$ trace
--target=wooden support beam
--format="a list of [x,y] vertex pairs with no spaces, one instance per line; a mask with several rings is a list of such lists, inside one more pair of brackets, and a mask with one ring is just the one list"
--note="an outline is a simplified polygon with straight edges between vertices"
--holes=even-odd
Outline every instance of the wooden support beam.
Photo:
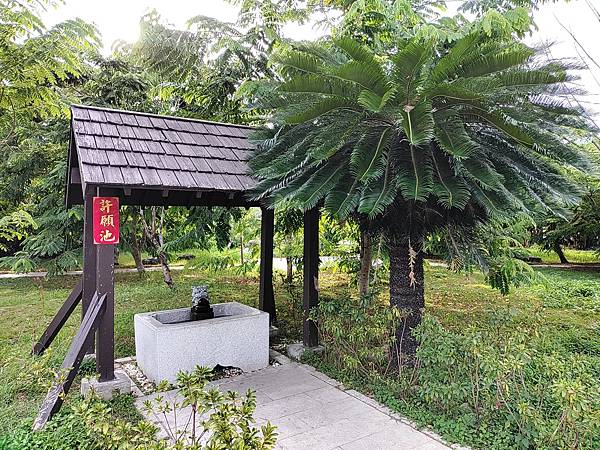
[[304,214],[304,273],[303,296],[304,315],[303,326],[303,344],[308,347],[313,347],[318,345],[318,331],[315,323],[309,319],[310,310],[318,306],[318,277],[319,255],[319,210],[316,208],[308,210]]
[[277,321],[273,285],[273,256],[274,234],[274,210],[261,207],[262,216],[261,221],[261,240],[260,273],[259,298],[259,308],[263,311],[268,312],[270,316],[270,323],[275,325]]
[[65,358],[61,366],[60,376],[50,388],[34,422],[33,429],[38,430],[42,429],[45,425],[60,408],[65,396],[68,392],[79,369],[86,352],[86,342],[94,335],[104,311],[106,304],[106,296],[100,296],[96,293],[90,302],[88,310],[72,342]]
[[99,295],[106,295],[106,306],[97,330],[96,341],[96,361],[99,374],[100,374],[99,381],[109,381],[114,379],[114,261],[115,245],[97,245],[97,277],[96,282]]
[[52,320],[49,325],[33,348],[33,355],[41,355],[51,344],[58,333],[62,328],[78,304],[82,297],[83,278],[80,278],[75,287],[68,297]]
[[[83,271],[82,310],[82,321],[90,305],[90,303],[96,291],[96,273],[97,263],[96,246],[93,241],[93,198],[97,193],[97,188],[92,186],[87,186],[84,198],[84,218],[83,241]],[[94,339],[92,335],[86,344],[86,353],[94,353]]]
[[[99,375],[100,373],[99,382],[114,380],[114,283],[115,245],[96,245],[97,264],[96,271],[96,288],[99,295],[106,295],[106,306],[97,330],[96,339],[96,362]],[[100,196],[108,196],[108,192],[103,189],[98,191]]]

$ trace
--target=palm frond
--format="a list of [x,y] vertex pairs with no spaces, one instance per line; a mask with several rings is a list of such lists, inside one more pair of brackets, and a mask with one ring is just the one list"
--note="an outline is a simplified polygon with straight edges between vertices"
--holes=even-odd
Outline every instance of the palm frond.
[[358,108],[358,104],[350,99],[334,96],[330,96],[318,101],[314,102],[309,106],[305,104],[297,105],[291,105],[290,109],[294,106],[294,110],[287,114],[283,111],[280,111],[282,119],[289,124],[301,124],[315,119],[325,114],[338,109],[357,110]]
[[374,62],[368,62],[352,60],[340,66],[334,67],[328,70],[332,75],[355,84],[361,88],[371,91],[378,95],[383,96],[386,91],[386,77],[380,65]]
[[402,115],[403,119],[402,123],[407,139],[412,146],[418,146],[428,142],[434,137],[434,121],[432,111],[432,104],[425,102],[419,102],[416,106],[403,108]]
[[432,152],[432,161],[435,174],[433,184],[433,192],[436,196],[440,205],[447,209],[453,208],[462,209],[466,206],[470,198],[470,192],[467,183],[461,178],[456,176],[448,161],[448,158]]
[[301,51],[293,49],[288,49],[273,55],[272,54],[271,61],[279,65],[281,72],[287,76],[292,76],[304,73],[310,73],[317,74],[321,73],[322,64],[318,58]]
[[380,177],[385,167],[386,161],[385,155],[389,144],[393,137],[391,128],[385,128],[382,130],[375,130],[378,132],[365,135],[353,150],[350,159],[350,168],[356,179],[360,184],[368,183],[371,179]]
[[341,36],[343,37],[334,38],[333,40],[334,44],[346,53],[350,58],[354,60],[372,64],[376,64],[377,63],[375,55],[371,49],[364,45],[347,36]]
[[411,145],[401,149],[396,149],[393,153],[394,161],[397,165],[397,183],[404,198],[413,201],[424,202],[431,193],[433,185],[433,172],[431,160],[431,153],[428,145],[421,147]]
[[470,77],[478,77],[496,73],[521,65],[534,55],[533,50],[521,44],[517,44],[495,53],[485,54],[460,68],[460,72],[461,76]]
[[317,169],[296,191],[289,194],[288,199],[299,202],[300,204],[304,205],[304,209],[310,209],[316,206],[334,187],[347,170],[347,167],[339,160],[335,160],[329,163],[323,164],[321,168]]
[[465,130],[464,123],[455,116],[447,116],[445,119],[436,121],[435,138],[442,149],[455,158],[460,159],[469,157],[479,150],[479,145],[473,140]]
[[324,205],[326,209],[330,211],[333,215],[342,219],[346,218],[354,211],[355,211],[359,203],[361,194],[357,180],[352,176],[345,176],[340,179],[327,195],[325,198]]
[[384,213],[385,209],[393,202],[397,195],[396,183],[392,176],[392,170],[390,162],[388,161],[383,175],[383,179],[369,184],[362,193],[358,207],[358,211],[372,218],[379,216]]
[[398,100],[402,106],[407,105],[412,106],[416,103],[419,89],[424,73],[433,54],[433,49],[431,45],[427,44],[421,44],[411,41],[396,54],[392,58],[393,68],[391,80],[395,85]]

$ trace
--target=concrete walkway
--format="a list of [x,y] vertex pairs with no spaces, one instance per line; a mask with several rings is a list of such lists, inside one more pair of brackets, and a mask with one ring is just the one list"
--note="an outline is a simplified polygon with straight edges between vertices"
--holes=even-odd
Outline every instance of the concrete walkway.
[[[435,434],[417,430],[406,421],[373,400],[353,390],[344,390],[339,383],[308,366],[293,362],[278,366],[270,366],[263,370],[213,382],[223,391],[235,391],[243,394],[249,389],[256,391],[257,401],[256,417],[259,426],[269,421],[277,426],[278,438],[277,449],[287,450],[304,449],[320,450],[333,449],[356,450],[389,450],[393,449],[414,450],[441,450],[450,448],[442,443]],[[189,409],[177,411],[177,424],[184,424],[189,420]],[[146,418],[162,428],[166,427],[165,419],[157,420],[153,417]],[[167,416],[168,425],[175,430],[175,418],[172,413]],[[141,411],[143,402],[153,396],[136,398],[136,404]],[[177,397],[177,390],[162,395],[172,398]]]

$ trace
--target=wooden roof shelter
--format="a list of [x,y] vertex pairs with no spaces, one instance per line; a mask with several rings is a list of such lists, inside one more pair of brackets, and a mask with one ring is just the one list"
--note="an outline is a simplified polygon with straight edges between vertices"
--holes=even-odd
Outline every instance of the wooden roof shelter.
[[[71,108],[72,114],[66,192],[66,206],[84,204],[84,264],[83,277],[33,349],[38,355],[47,348],[78,303],[82,301],[82,323],[63,364],[70,371],[65,381],[51,389],[36,421],[36,427],[41,427],[58,409],[62,401],[60,393],[69,389],[85,353],[93,351],[95,334],[96,361],[101,382],[114,380],[114,245],[94,245],[92,233],[92,203],[95,196],[119,197],[121,205],[158,206],[205,206],[262,207],[259,307],[270,314],[272,324],[277,322],[272,280],[273,259],[274,212],[246,195],[256,182],[249,173],[247,162],[253,149],[248,137],[253,128],[245,126],[78,105]],[[308,318],[309,310],[318,304],[318,209],[304,212],[304,344],[314,347],[318,342],[316,326]]]
[[248,126],[213,123],[189,119],[79,106],[72,106],[72,131],[69,158],[70,171],[68,175],[67,205],[82,204],[85,185],[100,186],[108,192],[123,193],[123,204],[189,206],[199,205],[246,206],[259,206],[257,202],[248,201],[244,193],[255,185],[255,181],[248,173],[247,162],[253,149],[247,138],[252,129]]

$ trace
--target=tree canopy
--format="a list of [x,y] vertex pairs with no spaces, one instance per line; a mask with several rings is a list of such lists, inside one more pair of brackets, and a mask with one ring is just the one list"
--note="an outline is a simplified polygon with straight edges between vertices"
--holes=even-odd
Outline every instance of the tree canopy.
[[[322,205],[341,220],[357,214],[367,219],[369,229],[380,231],[387,238],[390,261],[390,302],[404,312],[395,340],[402,348],[391,355],[414,354],[417,344],[412,331],[419,323],[424,305],[423,241],[430,232],[474,230],[479,224],[523,213],[535,218],[545,214],[559,216],[578,199],[579,189],[570,172],[596,170],[582,143],[582,136],[597,129],[560,97],[571,93],[569,69],[576,67],[564,61],[550,60],[536,49],[529,48],[501,29],[482,32],[480,28],[489,17],[482,17],[465,35],[451,42],[417,32],[412,37],[395,39],[394,45],[366,45],[351,37],[342,36],[313,44],[292,45],[275,54],[272,60],[280,79],[266,82],[269,94],[258,98],[257,107],[269,117],[269,125],[256,134],[257,149],[249,164],[260,181],[254,191],[255,198],[275,204],[287,203],[307,210]],[[489,275],[491,283],[506,292],[506,273],[519,271],[506,265],[503,273]]]
[[571,139],[575,132],[593,130],[577,110],[560,101],[555,95],[568,92],[568,64],[537,58],[535,50],[517,42],[489,38],[473,32],[447,47],[417,38],[399,44],[396,54],[378,54],[346,37],[326,43],[288,48],[273,58],[284,81],[273,84],[272,94],[259,105],[266,110],[273,109],[274,132],[268,129],[251,164],[262,181],[257,189],[257,197],[295,201],[307,209],[322,201],[329,210],[343,218],[355,210],[372,218],[382,215],[394,201],[411,202],[424,208],[447,212],[468,209],[479,215],[518,209],[533,213],[552,210],[559,212],[561,207],[576,200],[577,188],[564,171],[565,166],[588,171],[591,164],[580,144]]

